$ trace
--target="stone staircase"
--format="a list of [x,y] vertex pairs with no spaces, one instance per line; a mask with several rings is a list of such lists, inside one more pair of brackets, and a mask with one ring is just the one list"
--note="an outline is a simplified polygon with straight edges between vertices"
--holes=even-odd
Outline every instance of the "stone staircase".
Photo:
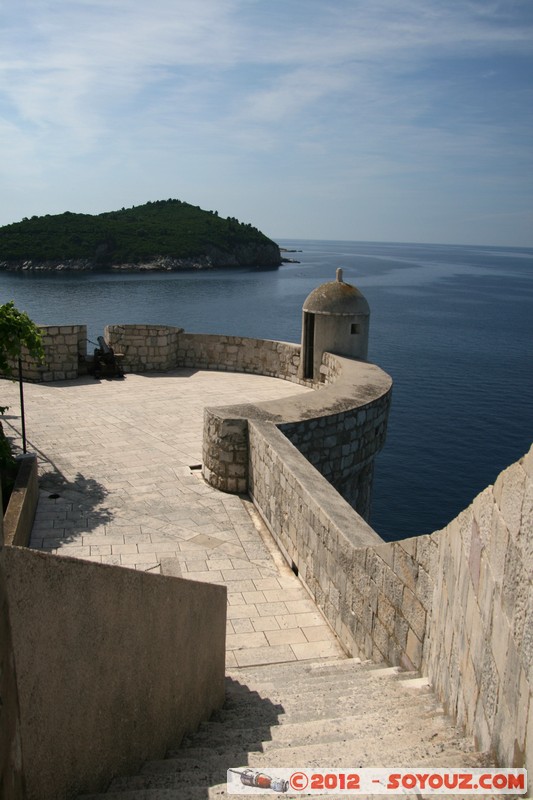
[[[413,674],[352,659],[286,663],[234,670],[227,678],[226,702],[223,708],[163,760],[146,763],[136,777],[115,777],[105,794],[84,794],[79,800],[210,800],[226,797],[227,768],[253,768],[267,772],[273,768],[332,767],[337,768],[384,767],[464,767],[489,766],[488,760],[477,752],[444,715],[426,681]],[[420,794],[402,796],[421,798]]]

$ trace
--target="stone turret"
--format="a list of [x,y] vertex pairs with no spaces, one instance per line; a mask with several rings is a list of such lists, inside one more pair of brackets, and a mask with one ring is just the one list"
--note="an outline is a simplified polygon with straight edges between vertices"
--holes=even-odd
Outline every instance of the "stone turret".
[[338,268],[336,275],[336,280],[322,284],[311,292],[303,304],[302,329],[302,354],[300,366],[300,378],[317,381],[324,351],[339,355],[363,360],[367,359],[370,309],[367,301],[361,292],[354,286],[343,281],[342,269]]

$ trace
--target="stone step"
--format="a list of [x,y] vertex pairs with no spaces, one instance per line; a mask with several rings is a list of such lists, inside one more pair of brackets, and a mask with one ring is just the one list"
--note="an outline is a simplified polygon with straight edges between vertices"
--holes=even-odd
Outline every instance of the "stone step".
[[[169,753],[169,757],[180,759],[194,757],[200,759],[207,757],[209,753],[238,752],[269,752],[288,745],[296,746],[307,741],[319,740],[325,743],[344,739],[348,737],[353,741],[361,737],[380,736],[383,730],[384,723],[382,714],[371,716],[362,708],[358,715],[330,717],[325,725],[324,719],[313,720],[297,723],[291,722],[266,729],[253,727],[236,729],[218,724],[208,726],[196,735],[184,742],[183,747],[177,751]],[[447,734],[450,729],[449,719],[440,711],[435,709],[426,711],[418,716],[419,723],[431,738]],[[404,715],[396,715],[397,719],[392,714],[387,717],[387,725],[394,729],[401,729]]]
[[230,752],[197,758],[171,759],[147,764],[140,775],[130,778],[116,778],[109,787],[111,791],[158,789],[172,789],[176,791],[188,786],[201,784],[207,786],[222,783],[229,767],[238,768],[250,767],[265,772],[278,768],[297,768],[313,766],[356,769],[362,767],[393,767],[417,765],[456,767],[480,766],[478,755],[456,747],[461,738],[456,734],[447,741],[420,742],[411,730],[399,737],[397,732],[388,733],[369,742],[361,735],[357,741],[308,742],[298,746],[280,748],[274,752],[247,754],[245,761],[232,760],[235,754]]
[[356,689],[361,685],[365,686],[383,678],[401,681],[418,678],[418,674],[413,672],[404,672],[397,667],[389,668],[382,665],[353,663],[353,660],[346,660],[339,663],[338,669],[331,667],[325,670],[313,669],[300,664],[300,671],[273,670],[263,667],[259,668],[252,673],[234,671],[226,678],[226,691],[228,697],[245,697],[250,694],[261,697],[270,696],[273,691],[281,690],[288,699],[292,694],[325,685],[330,691],[336,686],[348,686]]
[[[239,747],[191,748],[185,750],[176,757],[147,762],[142,769],[142,773],[182,771],[203,764],[218,762],[223,758],[225,765],[229,761],[237,765],[263,766],[270,761],[277,766],[301,766],[306,763],[315,763],[325,754],[330,761],[322,766],[344,766],[337,763],[341,753],[351,763],[355,758],[357,765],[374,766],[383,763],[383,747],[386,742],[388,763],[394,762],[398,766],[402,766],[398,759],[407,751],[408,759],[404,766],[408,766],[415,753],[425,762],[427,753],[437,758],[441,752],[453,750],[463,758],[473,754],[471,746],[449,722],[440,720],[436,723],[420,726],[415,724],[368,729],[354,726],[354,731],[346,730],[339,733],[326,731],[323,738],[317,735],[302,736],[293,742],[287,741],[265,743],[264,749],[256,750]],[[285,763],[287,755],[293,760],[291,765]],[[296,765],[293,759],[297,756],[302,759]]]
[[[228,795],[226,791],[226,782],[211,787],[203,786],[180,787],[179,795],[175,789],[133,789],[122,791],[113,791],[103,794],[88,794],[79,796],[78,800],[223,800],[239,797],[233,794]],[[333,800],[333,795],[330,793],[326,795],[312,795],[312,800]],[[402,795],[402,800],[420,800],[421,795]],[[376,800],[376,796],[359,795],[359,800]],[[284,796],[272,794],[272,798],[279,798]],[[449,796],[450,800],[457,800],[457,797]],[[295,796],[288,794],[288,799]]]
[[[382,711],[384,707],[384,693],[387,699],[387,714],[398,708],[408,709],[412,707],[414,699],[412,694],[397,684],[393,691],[389,685],[380,681],[361,686],[351,686],[347,684],[304,687],[299,690],[294,689],[292,695],[286,696],[282,689],[277,688],[266,692],[266,697],[228,696],[224,707],[213,715],[209,725],[214,726],[218,724],[233,729],[279,725],[286,725],[289,721],[301,723],[313,720],[334,718],[345,715],[352,716],[367,713],[376,708]],[[416,691],[416,702],[421,710],[436,708],[433,696],[428,689]],[[200,732],[206,730],[205,722],[201,727]]]
[[385,669],[388,673],[398,672],[399,668],[389,668],[384,665],[368,661],[363,662],[357,658],[345,658],[341,659],[325,659],[319,662],[313,661],[285,662],[277,664],[238,668],[228,671],[228,678],[245,685],[251,684],[260,686],[271,685],[282,685],[288,687],[294,684],[298,685],[304,676],[310,681],[333,675],[339,677],[345,674],[353,675],[359,672],[366,673]]
[[195,734],[187,738],[180,749],[165,759],[147,762],[137,776],[114,778],[106,794],[85,796],[83,800],[155,800],[214,800],[225,796],[227,768],[250,768],[266,771],[281,767],[298,768],[316,766],[337,768],[422,766],[465,767],[485,763],[447,719],[426,684],[413,673],[403,674],[396,669],[347,659],[341,661],[294,663],[234,670],[226,681],[226,705]]

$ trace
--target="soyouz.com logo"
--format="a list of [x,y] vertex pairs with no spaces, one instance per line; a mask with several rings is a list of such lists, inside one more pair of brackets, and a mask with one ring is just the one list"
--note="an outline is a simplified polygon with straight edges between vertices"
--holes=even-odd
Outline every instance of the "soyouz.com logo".
[[427,795],[461,794],[465,795],[525,795],[527,790],[527,773],[525,769],[490,768],[462,769],[423,768],[381,769],[364,768],[358,769],[307,769],[275,769],[259,771],[249,767],[227,769],[227,790],[229,794],[284,794],[289,792],[293,795],[331,794],[340,795],[398,795],[423,792]]

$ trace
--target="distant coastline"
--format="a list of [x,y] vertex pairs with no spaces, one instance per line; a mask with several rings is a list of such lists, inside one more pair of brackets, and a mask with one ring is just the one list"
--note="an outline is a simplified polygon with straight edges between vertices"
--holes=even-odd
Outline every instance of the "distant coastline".
[[79,271],[164,272],[242,267],[277,268],[282,262],[280,247],[251,224],[230,217],[223,219],[214,211],[206,211],[179,200],[149,202],[141,206],[95,215],[64,213],[59,215],[28,218],[0,228],[0,271]]
[[169,256],[156,256],[137,261],[103,264],[91,259],[61,259],[55,260],[23,259],[16,261],[0,261],[0,271],[23,272],[87,272],[167,272],[222,269],[241,267],[254,267],[264,269],[277,269],[281,263],[294,261],[290,259],[277,258],[275,253],[250,250],[247,255],[242,253],[235,254],[229,253],[220,254],[215,256],[206,254],[185,258],[176,258]]

